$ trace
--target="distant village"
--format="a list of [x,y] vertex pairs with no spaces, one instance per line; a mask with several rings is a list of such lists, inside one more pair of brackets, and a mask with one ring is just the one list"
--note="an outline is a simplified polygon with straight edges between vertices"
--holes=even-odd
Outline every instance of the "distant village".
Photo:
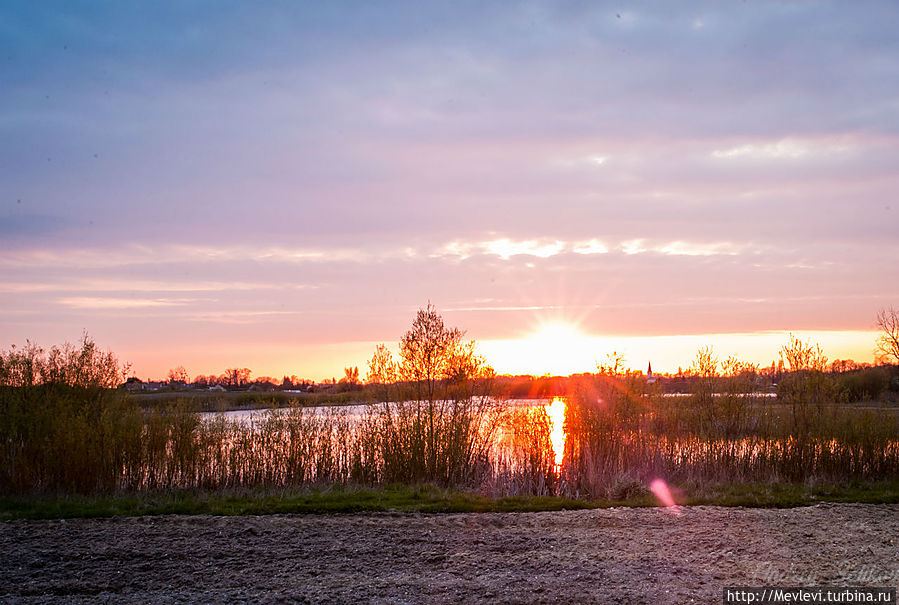
[[180,366],[169,371],[167,380],[142,380],[135,376],[129,377],[119,388],[131,392],[197,391],[225,392],[230,391],[303,393],[344,391],[355,390],[362,387],[358,367],[346,368],[344,377],[339,380],[335,378],[317,383],[308,379],[299,378],[295,375],[284,376],[280,379],[264,376],[251,379],[252,371],[247,368],[229,368],[221,375],[198,375],[191,382],[185,369]]

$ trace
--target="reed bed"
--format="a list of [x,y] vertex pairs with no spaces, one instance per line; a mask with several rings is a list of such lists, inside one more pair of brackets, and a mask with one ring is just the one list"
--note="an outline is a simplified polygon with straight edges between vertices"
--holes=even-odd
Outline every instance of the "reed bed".
[[859,410],[822,397],[821,376],[813,376],[806,391],[803,385],[794,385],[794,400],[783,396],[779,402],[755,395],[750,389],[716,392],[714,385],[700,386],[692,396],[674,399],[662,397],[639,379],[600,377],[582,380],[570,394],[566,414],[566,453],[560,473],[560,495],[592,498],[625,499],[647,489],[656,478],[678,485],[716,485],[733,483],[824,482],[842,483],[899,478],[899,418],[894,410]]
[[540,496],[554,495],[558,493],[560,480],[551,437],[553,426],[544,406],[514,407],[507,410],[493,451],[492,472],[484,487],[486,492],[492,495],[509,496],[529,495]]
[[217,490],[274,487],[345,485],[430,484],[476,491],[492,496],[545,495],[620,500],[647,493],[650,482],[659,477],[674,485],[827,481],[839,483],[899,478],[899,428],[895,414],[812,401],[807,406],[808,417],[798,418],[792,405],[753,398],[751,394],[665,398],[640,381],[591,377],[568,394],[565,421],[567,437],[562,464],[557,466],[551,437],[553,425],[544,406],[513,406],[487,396],[429,401],[373,404],[362,414],[342,407],[316,408],[293,406],[259,412],[246,421],[219,414],[202,416],[179,402],[145,411],[124,394],[109,390],[48,385],[0,388],[0,492],[7,494],[140,492],[179,489]]

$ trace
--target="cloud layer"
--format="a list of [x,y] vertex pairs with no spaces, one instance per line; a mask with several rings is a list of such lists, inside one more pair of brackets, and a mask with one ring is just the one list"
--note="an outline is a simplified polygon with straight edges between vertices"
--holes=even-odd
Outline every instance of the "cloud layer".
[[294,342],[316,344],[397,340],[416,309],[430,299],[478,338],[500,339],[528,330],[539,313],[577,319],[594,334],[662,335],[795,329],[867,330],[878,307],[899,301],[895,270],[899,252],[899,175],[899,13],[891,2],[797,2],[663,3],[458,3],[440,7],[409,3],[317,5],[164,2],[147,5],[10,2],[0,11],[0,293],[0,330],[9,341],[73,339],[84,327],[138,361],[151,346],[193,351],[197,342],[282,350]]

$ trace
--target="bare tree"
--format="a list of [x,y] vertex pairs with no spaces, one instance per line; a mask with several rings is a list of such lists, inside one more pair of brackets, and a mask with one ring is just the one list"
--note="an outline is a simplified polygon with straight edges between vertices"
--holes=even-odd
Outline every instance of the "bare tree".
[[693,361],[691,369],[696,376],[711,378],[716,378],[718,375],[718,369],[719,361],[717,356],[715,355],[713,347],[707,346],[698,349],[695,360]]
[[121,364],[113,352],[100,350],[90,336],[85,332],[77,346],[67,342],[61,346],[54,346],[46,352],[29,341],[21,348],[12,347],[11,351],[0,351],[0,384],[14,386],[29,386],[42,383],[54,383],[85,387],[114,388],[124,381],[130,369],[130,364]]
[[344,368],[345,376],[340,382],[350,387],[354,387],[360,385],[361,383],[359,376],[359,370],[358,366],[353,366]]
[[51,382],[67,384],[72,386],[112,388],[123,382],[130,369],[130,364],[121,364],[116,356],[110,351],[101,351],[90,336],[85,331],[78,346],[74,346],[67,342],[62,347],[54,346],[50,349],[42,371],[44,382]]
[[694,360],[689,371],[695,377],[692,387],[692,393],[691,402],[704,422],[709,427],[714,426],[716,419],[716,405],[715,397],[719,382],[719,360],[711,346],[706,346],[698,349]]
[[881,352],[884,358],[888,359],[892,357],[897,362],[899,362],[899,311],[891,307],[888,309],[881,309],[878,313],[876,319],[877,327],[881,330],[881,334],[877,340],[878,351]]
[[828,358],[823,354],[820,345],[803,341],[790,333],[788,344],[783,346],[780,352],[781,361],[785,362],[791,372],[806,370],[812,370],[822,372],[826,370]]
[[219,383],[222,383],[232,387],[237,387],[244,386],[249,383],[251,372],[251,370],[247,368],[229,368],[225,370],[224,379]]
[[463,334],[458,328],[447,328],[442,318],[433,306],[429,303],[426,308],[419,310],[410,330],[405,333],[400,343],[400,377],[415,384],[418,400],[433,402],[435,398],[435,390],[439,382],[451,377],[454,356],[461,347]]
[[603,362],[597,365],[597,370],[599,374],[618,377],[624,372],[624,366],[626,359],[624,355],[615,351],[611,353],[606,354],[605,359]]
[[397,367],[390,351],[385,344],[378,344],[372,357],[368,362],[368,372],[366,378],[366,384],[380,384],[382,385],[394,383],[397,379]]
[[487,459],[487,447],[498,428],[503,409],[499,401],[490,395],[494,372],[476,352],[474,342],[463,342],[463,331],[447,327],[431,303],[419,310],[411,327],[403,336],[399,344],[399,363],[397,368],[385,346],[378,347],[369,365],[369,383],[376,381],[381,384],[395,374],[401,380],[409,383],[414,392],[413,399],[390,404],[387,389],[383,393],[384,406],[370,420],[376,423],[384,444],[385,476],[391,480],[454,482],[468,479],[485,469],[481,462]]
[[804,341],[790,333],[788,344],[780,348],[780,363],[787,366],[790,373],[782,377],[778,383],[777,390],[778,399],[790,405],[794,436],[807,437],[815,425],[823,416],[825,406],[835,403],[841,396],[838,383],[834,380],[832,375],[825,374],[828,360],[819,345]]
[[189,380],[188,372],[183,365],[180,365],[175,368],[169,370],[167,378],[169,383],[177,383],[175,382],[187,383]]
[[31,386],[40,382],[45,360],[44,350],[27,339],[25,346],[18,349],[14,343],[9,351],[0,351],[0,385],[15,386]]
[[398,378],[397,371],[397,365],[390,351],[385,344],[378,344],[372,357],[368,362],[368,372],[365,380],[368,385],[377,385],[377,390],[379,394],[379,399],[385,403],[389,401],[391,397],[391,391]]

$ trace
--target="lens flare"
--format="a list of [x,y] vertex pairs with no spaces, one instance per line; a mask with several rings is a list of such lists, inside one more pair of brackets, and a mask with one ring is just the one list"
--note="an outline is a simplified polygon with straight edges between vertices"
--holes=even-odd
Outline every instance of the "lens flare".
[[678,515],[680,514],[680,508],[675,502],[670,489],[665,481],[659,478],[660,479],[654,479],[650,484],[650,489],[662,505],[672,513]]

